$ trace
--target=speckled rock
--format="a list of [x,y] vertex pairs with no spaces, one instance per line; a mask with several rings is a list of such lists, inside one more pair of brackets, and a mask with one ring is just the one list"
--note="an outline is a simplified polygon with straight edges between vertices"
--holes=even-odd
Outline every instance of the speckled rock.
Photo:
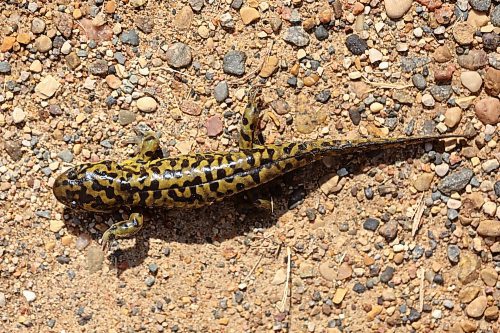
[[500,237],[500,223],[499,221],[491,220],[484,220],[479,223],[479,225],[477,229],[478,234],[485,237]]
[[457,60],[459,65],[464,68],[471,70],[476,70],[482,68],[488,64],[488,57],[487,53],[483,50],[472,50],[467,54],[458,56]]
[[472,170],[467,168],[462,168],[450,174],[443,179],[438,185],[438,189],[442,192],[446,194],[450,194],[452,192],[457,192],[463,190],[471,180],[474,174]]
[[168,47],[166,54],[166,60],[169,65],[175,68],[181,68],[189,66],[191,64],[192,58],[191,50],[189,46],[181,42],[177,42]]
[[485,89],[488,94],[492,96],[496,96],[500,95],[500,70],[491,67],[487,69],[487,70],[484,77],[484,83]]
[[223,69],[224,73],[239,76],[243,75],[245,72],[245,65],[247,57],[244,52],[235,50],[230,50],[232,51],[227,52],[223,59]]
[[356,55],[360,55],[362,54],[368,49],[367,42],[359,37],[359,36],[355,34],[352,34],[347,37],[346,42],[347,49],[353,54]]
[[308,45],[310,40],[310,38],[302,26],[293,26],[289,28],[288,28],[283,38],[285,41],[298,47],[304,47]]
[[463,252],[460,258],[460,261],[457,267],[458,273],[458,278],[463,284],[467,284],[473,282],[479,278],[479,271],[481,264],[478,258],[474,253],[468,252]]

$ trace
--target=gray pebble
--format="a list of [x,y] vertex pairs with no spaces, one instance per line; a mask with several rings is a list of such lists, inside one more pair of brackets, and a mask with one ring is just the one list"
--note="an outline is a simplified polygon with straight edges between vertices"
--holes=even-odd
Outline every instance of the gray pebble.
[[358,35],[354,34],[352,34],[347,37],[346,41],[346,45],[348,49],[352,54],[356,55],[360,55],[364,53],[367,49],[368,48],[367,43],[365,40],[361,39]]
[[430,92],[436,101],[441,102],[448,100],[452,93],[452,89],[450,85],[435,85],[430,88]]
[[454,302],[451,300],[444,300],[443,302],[443,306],[448,309],[450,309],[450,310],[454,308]]
[[421,316],[420,312],[416,309],[414,308],[410,308],[410,314],[408,315],[408,319],[410,322],[414,322],[418,321],[421,317]]
[[316,27],[315,32],[315,37],[320,41],[326,40],[329,36],[328,30],[322,25],[320,25]]
[[73,158],[73,155],[70,150],[67,149],[62,151],[58,154],[58,157],[64,161],[64,162],[68,163],[72,162]]
[[451,263],[455,264],[459,262],[460,256],[460,248],[456,245],[449,245],[447,249],[447,256]]
[[467,168],[462,168],[450,174],[444,178],[438,185],[439,191],[446,194],[450,194],[452,192],[457,192],[463,190],[471,180],[474,174],[472,170]]
[[6,61],[0,61],[0,73],[2,74],[6,74],[10,73],[11,69],[11,65]]
[[229,89],[228,85],[226,81],[221,81],[215,86],[214,91],[214,96],[217,102],[221,103],[226,100],[229,96]]
[[360,123],[361,119],[361,115],[357,108],[353,108],[349,109],[349,116],[351,120],[354,125],[358,125]]
[[233,18],[229,12],[222,14],[220,17],[221,26],[224,28],[229,29],[234,29],[235,25]]
[[393,277],[395,270],[393,267],[389,266],[381,273],[380,277],[380,281],[384,283],[387,283],[391,281]]
[[[242,7],[243,3],[243,0],[233,0],[231,3],[231,8],[236,9],[234,10],[238,10]],[[203,0],[199,0],[201,1]]]
[[293,26],[289,28],[288,29],[283,38],[285,41],[299,47],[304,47],[308,45],[310,40],[309,36],[306,32],[302,27],[303,26]]
[[398,231],[398,222],[395,220],[390,220],[379,229],[379,234],[384,237],[384,239],[388,242],[390,242],[396,238]]
[[119,114],[118,115],[118,123],[119,121],[120,125],[125,126],[132,123],[136,120],[136,116],[135,113],[132,112],[127,110],[120,110]]
[[98,59],[91,63],[89,67],[89,72],[94,75],[102,76],[107,74],[108,70],[108,65],[106,60],[102,59]]
[[496,27],[500,27],[500,4],[498,5],[496,5],[490,14],[490,20],[492,24]]
[[422,74],[418,73],[413,75],[412,80],[413,85],[418,89],[422,91],[426,89],[427,85],[426,79],[425,78]]
[[448,209],[447,212],[447,218],[451,221],[453,221],[457,219],[459,215],[458,211],[455,209]]
[[484,12],[488,11],[488,10],[491,5],[491,0],[469,0],[469,3],[473,9]]
[[189,46],[181,42],[177,42],[170,46],[166,52],[166,60],[169,65],[175,68],[181,68],[189,66],[191,64],[192,58],[191,50]]
[[245,72],[245,65],[247,57],[245,53],[241,51],[232,50],[232,51],[227,52],[223,59],[223,69],[224,73],[233,75],[242,76]]
[[114,55],[115,61],[116,59],[118,63],[122,65],[124,65],[126,60],[126,59],[125,55],[121,52],[116,52]]
[[377,229],[380,223],[381,222],[377,219],[373,218],[367,218],[363,224],[363,227],[365,230],[374,231]]
[[500,181],[496,181],[494,185],[494,189],[495,195],[498,197],[496,198],[500,198]]
[[198,12],[202,9],[204,4],[204,0],[189,0],[189,4],[193,10],[193,11]]
[[135,30],[133,28],[132,30],[124,31],[120,36],[120,41],[121,39],[122,43],[127,44],[134,46],[138,46],[139,44],[139,36]]
[[155,278],[152,276],[148,276],[145,280],[145,282],[146,286],[151,287],[153,286],[155,282]]

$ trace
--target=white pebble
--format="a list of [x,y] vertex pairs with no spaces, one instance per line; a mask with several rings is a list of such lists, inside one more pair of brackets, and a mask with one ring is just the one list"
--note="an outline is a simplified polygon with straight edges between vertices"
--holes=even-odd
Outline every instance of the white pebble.
[[29,303],[33,302],[36,298],[36,294],[34,292],[27,290],[23,290],[22,293],[25,298]]

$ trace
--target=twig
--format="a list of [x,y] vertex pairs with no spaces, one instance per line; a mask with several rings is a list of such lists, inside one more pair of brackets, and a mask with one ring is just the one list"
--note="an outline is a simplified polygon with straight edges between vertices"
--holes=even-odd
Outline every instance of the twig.
[[386,89],[404,89],[406,88],[414,86],[410,84],[404,84],[406,85],[401,84],[397,84],[381,82],[372,82],[365,78],[363,78],[363,81],[368,84],[381,88]]
[[257,262],[255,264],[250,271],[245,277],[243,280],[243,282],[247,281],[252,273],[253,273],[261,261],[263,257],[263,255],[261,255]]
[[280,312],[284,312],[286,309],[286,301],[288,296],[290,276],[291,270],[291,251],[289,246],[287,246],[287,276],[284,289],[283,296],[280,303],[278,304],[278,308]]
[[424,301],[424,279],[425,271],[424,267],[421,267],[420,272],[420,282],[419,301],[419,312],[421,312],[423,311]]
[[162,70],[174,73],[185,76],[191,79],[195,79],[196,78],[190,75],[179,71],[171,68],[169,67],[160,67],[159,70]]
[[423,200],[424,196],[422,193],[419,204],[415,213],[413,217],[412,230],[412,237],[416,237],[415,236],[420,226],[421,219],[424,211],[424,207]]

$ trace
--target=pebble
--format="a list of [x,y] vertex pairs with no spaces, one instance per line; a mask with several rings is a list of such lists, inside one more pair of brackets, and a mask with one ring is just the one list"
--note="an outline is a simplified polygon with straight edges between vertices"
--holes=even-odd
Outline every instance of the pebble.
[[304,47],[308,45],[310,40],[309,36],[306,32],[302,26],[293,26],[288,28],[283,38],[286,42],[290,43],[298,47]]
[[377,219],[373,218],[367,218],[363,224],[363,227],[365,230],[374,231],[377,229],[380,223],[381,222]]
[[216,115],[207,119],[206,124],[207,134],[209,137],[213,137],[217,136],[222,133],[223,129],[223,123],[220,117]]
[[473,282],[479,278],[479,269],[481,264],[477,257],[474,253],[466,252],[461,255],[460,261],[458,265],[458,278],[463,284],[467,284]]
[[121,33],[120,38],[120,39],[122,43],[134,46],[138,46],[139,44],[139,36],[136,30],[132,29],[130,30],[128,30]]
[[242,20],[245,25],[248,25],[256,21],[260,18],[260,15],[259,11],[254,8],[250,7],[242,7],[239,12]]
[[490,201],[485,203],[484,203],[483,207],[483,211],[486,215],[493,216],[494,216],[496,212],[496,208],[497,208],[495,203]]
[[192,61],[192,55],[191,50],[189,46],[181,42],[176,42],[168,47],[166,54],[166,61],[169,66],[176,68],[181,68],[186,67],[190,65]]
[[259,76],[266,78],[270,77],[277,69],[278,68],[279,60],[277,56],[272,55],[267,58],[264,63],[260,71]]
[[51,50],[52,48],[52,41],[49,37],[45,35],[40,35],[35,41],[35,48],[40,52],[45,53]]
[[46,24],[44,20],[40,18],[36,17],[32,20],[31,27],[31,31],[35,34],[40,34],[44,32],[46,27]]
[[318,270],[320,274],[325,280],[329,281],[333,281],[336,279],[337,273],[334,268],[332,268],[330,263],[326,262],[322,262],[319,266]]
[[450,85],[435,85],[430,88],[430,92],[436,101],[441,102],[448,100],[452,94],[452,89]]
[[494,9],[490,12],[490,20],[494,27],[500,27],[500,4],[497,4]]
[[422,95],[421,101],[424,106],[428,107],[432,107],[435,105],[435,101],[434,97],[430,94],[426,93],[427,94]]
[[489,308],[488,306],[484,312],[484,317],[487,321],[491,321],[493,322],[499,319],[499,308],[496,306],[490,306]]
[[408,12],[412,5],[413,1],[411,0],[384,0],[385,10],[388,17],[392,19],[398,19],[402,17]]
[[2,308],[6,306],[6,297],[4,293],[2,292],[0,292],[0,308]]
[[452,128],[453,128],[459,124],[462,116],[462,112],[461,108],[457,107],[453,107],[451,108],[446,110],[445,115],[444,113],[445,118],[444,122],[447,127]]
[[467,69],[472,70],[476,70],[482,68],[488,64],[488,57],[487,53],[483,50],[472,50],[467,54],[458,56],[457,61],[460,66]]
[[108,72],[108,64],[106,60],[102,59],[97,59],[90,64],[89,68],[89,72],[94,75],[101,76],[105,76]]
[[386,283],[390,282],[393,278],[395,270],[393,267],[389,266],[384,269],[384,270],[380,275],[380,281],[384,283]]
[[443,177],[448,173],[449,169],[449,165],[445,163],[440,164],[435,167],[435,172],[439,177]]
[[491,159],[482,163],[481,168],[482,166],[483,171],[486,171],[484,172],[489,173],[499,168],[499,161],[496,159]]
[[46,75],[35,87],[35,92],[39,94],[43,99],[47,99],[52,97],[60,86],[60,83],[51,75]]
[[473,170],[466,168],[461,169],[457,170],[447,176],[438,184],[438,188],[442,193],[449,194],[452,192],[458,192],[464,189],[470,181],[474,175]]
[[229,89],[228,85],[226,81],[221,81],[215,86],[214,91],[214,96],[217,102],[221,103],[225,101],[229,96]]
[[9,62],[5,61],[0,61],[0,73],[2,74],[6,74],[10,73],[11,69],[11,66]]
[[486,285],[490,287],[494,287],[496,285],[498,278],[498,274],[494,268],[492,267],[488,267],[484,269],[483,269],[480,274],[481,278]]
[[277,270],[273,279],[271,282],[272,285],[278,285],[282,284],[286,281],[287,277],[287,274],[285,269],[280,269],[278,270]]
[[434,176],[432,173],[423,173],[416,178],[413,184],[413,185],[417,191],[422,192],[429,190]]
[[19,124],[25,121],[26,117],[26,114],[22,108],[16,107],[15,107],[12,113],[12,117],[15,124]]
[[488,302],[486,296],[481,295],[468,304],[465,310],[467,315],[470,317],[475,318],[480,318],[483,314],[486,309]]
[[140,111],[144,112],[149,113],[153,112],[157,110],[158,105],[157,101],[153,98],[149,96],[145,96],[140,98],[137,100],[137,107]]
[[474,10],[485,12],[488,11],[491,5],[491,0],[469,0],[469,3]]
[[186,5],[181,8],[177,13],[174,18],[173,23],[175,27],[181,30],[185,30],[190,28],[193,18],[194,13],[191,7]]
[[22,293],[28,303],[30,303],[36,300],[36,295],[33,291],[27,290],[23,290]]
[[90,239],[91,241],[90,235],[89,235],[86,233],[81,233],[77,238],[75,242],[75,246],[77,250],[82,251],[90,244]]
[[379,50],[372,48],[371,47],[368,51],[368,53],[369,59],[372,64],[381,61],[383,58],[383,54]]
[[459,22],[457,23],[456,23],[453,29],[453,35],[457,43],[461,45],[467,45],[472,43],[474,39],[474,33],[476,29],[468,23],[466,22]]
[[486,237],[500,237],[500,223],[499,221],[491,220],[484,220],[480,222],[479,221],[479,225],[476,230],[479,235]]
[[352,34],[347,37],[346,42],[346,46],[349,51],[353,54],[355,55],[359,55],[364,54],[368,47],[366,41],[362,39],[357,35],[356,34]]
[[477,118],[484,124],[496,125],[500,120],[500,101],[498,98],[490,97],[486,97],[478,100],[475,104],[475,113]]
[[341,304],[344,299],[346,295],[348,290],[344,288],[337,288],[334,295],[332,299],[332,302],[337,305]]
[[67,163],[71,163],[73,159],[73,155],[70,150],[66,149],[62,151],[57,155],[62,161]]
[[473,93],[478,92],[481,88],[483,82],[481,77],[480,74],[475,71],[465,71],[461,73],[460,78],[463,86]]
[[412,76],[412,82],[414,86],[418,89],[422,91],[426,89],[427,85],[426,79],[425,78],[422,74],[418,73]]
[[458,297],[461,303],[463,303],[467,304],[473,301],[481,291],[482,289],[481,287],[473,285],[469,285],[471,286],[466,286],[462,289],[460,291],[458,295]]
[[201,114],[202,110],[199,104],[193,101],[189,100],[184,100],[181,105],[181,111],[189,115],[196,116],[197,116]]
[[76,69],[81,63],[81,61],[77,54],[74,52],[70,52],[65,58],[66,61],[68,65],[71,69]]
[[449,260],[451,263],[456,264],[459,262],[460,256],[460,248],[456,245],[448,245],[447,252],[447,256]]
[[[193,11],[198,12],[200,12],[202,9],[204,5],[204,0],[189,0],[189,4],[193,10]],[[239,8],[235,8],[233,9],[237,9]]]
[[154,285],[155,281],[155,277],[151,276],[148,276],[147,278],[146,276],[145,283],[147,287],[152,287]]
[[488,94],[492,96],[496,96],[500,95],[500,70],[498,69],[492,68],[488,68],[484,77],[484,83],[485,89]]
[[327,29],[322,25],[320,25],[316,27],[314,33],[317,40],[322,41],[328,39],[329,35],[329,33]]
[[442,63],[450,61],[452,59],[452,55],[450,50],[448,46],[444,45],[437,47],[433,54],[433,59],[439,63]]
[[239,76],[243,75],[245,72],[245,65],[247,58],[246,54],[241,51],[232,50],[227,52],[223,59],[223,69],[224,73]]

